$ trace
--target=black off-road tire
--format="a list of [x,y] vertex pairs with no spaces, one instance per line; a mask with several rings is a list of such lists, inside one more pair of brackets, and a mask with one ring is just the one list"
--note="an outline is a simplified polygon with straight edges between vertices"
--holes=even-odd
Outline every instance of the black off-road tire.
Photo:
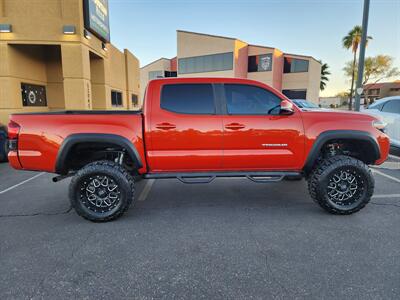
[[[69,196],[71,204],[77,214],[86,219],[95,222],[106,222],[114,220],[122,216],[128,209],[131,205],[134,199],[134,193],[135,189],[133,177],[121,166],[111,161],[98,161],[88,164],[76,173],[71,181],[69,188]],[[95,195],[96,199],[107,199],[108,202],[103,201],[103,206],[99,207],[93,203],[93,200],[89,201],[88,195],[92,196],[91,192]],[[107,207],[108,203],[112,203],[111,194],[115,200],[111,206]],[[97,187],[93,186],[93,182],[101,184]],[[107,185],[103,185],[106,181]]]
[[[347,215],[354,213],[365,207],[373,195],[375,182],[371,172],[367,165],[361,161],[352,157],[342,155],[338,155],[321,161],[314,169],[310,175],[308,181],[308,186],[309,192],[313,200],[317,203],[324,209],[332,214]],[[333,195],[338,195],[337,190],[341,189],[343,184],[352,187],[355,194],[345,201],[334,199]],[[334,180],[338,180],[338,176],[344,174],[350,174],[350,176],[344,175],[347,178],[355,178],[356,183],[349,183],[344,180],[337,184]],[[337,186],[337,188],[332,188],[332,186]],[[352,194],[351,189],[348,193]],[[353,187],[357,184],[357,188]]]

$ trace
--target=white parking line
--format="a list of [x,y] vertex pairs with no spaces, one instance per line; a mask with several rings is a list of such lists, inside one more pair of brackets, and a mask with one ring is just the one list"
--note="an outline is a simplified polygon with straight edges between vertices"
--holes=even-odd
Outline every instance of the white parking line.
[[141,193],[138,198],[138,201],[145,201],[155,181],[155,179],[148,179]]
[[393,159],[400,160],[400,157],[395,156],[393,155],[389,155],[389,157]]
[[372,169],[372,172],[376,173],[387,178],[399,183],[400,183],[400,179],[397,178],[386,174],[382,172],[375,169]]
[[400,162],[386,162],[383,164],[378,166],[374,166],[374,168],[382,169],[399,170],[400,170]]
[[372,198],[399,198],[400,200],[400,194],[384,194],[380,195],[373,195]]
[[41,172],[43,173],[40,173],[28,179],[23,181],[8,188],[4,190],[0,191],[0,195],[1,194],[5,193],[13,189],[30,181],[44,174],[45,174],[45,172]]

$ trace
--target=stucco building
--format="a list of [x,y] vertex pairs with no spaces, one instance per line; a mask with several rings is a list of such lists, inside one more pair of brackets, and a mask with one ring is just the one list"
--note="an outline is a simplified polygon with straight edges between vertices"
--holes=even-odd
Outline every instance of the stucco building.
[[319,61],[310,56],[291,54],[285,53],[276,48],[249,44],[236,38],[232,38],[199,33],[177,30],[177,57],[171,59],[162,58],[142,67],[140,71],[141,83],[141,95],[143,95],[148,81],[158,77],[235,77],[253,79],[266,83],[281,91],[290,98],[308,99],[318,104],[321,66]]
[[367,103],[372,103],[376,100],[382,98],[392,96],[400,96],[400,80],[396,80],[398,81],[389,82],[375,83],[366,84],[364,87],[364,91],[362,97],[367,98]]
[[0,123],[7,123],[9,113],[56,110],[119,109],[137,109],[139,92],[139,60],[126,49],[122,52],[109,43],[110,37],[108,22],[108,0],[17,0],[0,0]]

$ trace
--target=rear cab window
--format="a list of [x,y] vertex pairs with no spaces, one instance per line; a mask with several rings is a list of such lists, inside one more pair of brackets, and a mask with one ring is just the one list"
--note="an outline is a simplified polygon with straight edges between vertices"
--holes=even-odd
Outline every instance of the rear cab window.
[[167,84],[162,87],[161,96],[160,107],[165,110],[176,113],[185,114],[207,114],[211,115],[216,113],[213,88],[212,84]]

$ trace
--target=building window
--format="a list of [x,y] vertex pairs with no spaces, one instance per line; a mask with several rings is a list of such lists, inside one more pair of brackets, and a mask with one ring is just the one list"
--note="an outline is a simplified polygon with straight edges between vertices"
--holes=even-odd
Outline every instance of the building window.
[[138,106],[139,102],[138,104],[138,96],[136,94],[132,94],[131,96],[131,100],[132,106]]
[[173,112],[185,114],[215,114],[215,109],[213,89],[211,84],[172,84],[170,85],[164,85],[162,89],[161,102],[161,108]]
[[306,99],[307,90],[305,89],[303,90],[282,90],[282,93],[287,97],[290,99]]
[[178,59],[178,68],[179,74],[195,73],[208,72],[231,70],[233,69],[233,55],[232,51],[227,53],[224,53],[209,55],[193,57],[183,58]]
[[47,106],[47,104],[46,91],[45,86],[39,85],[29,84],[25,83],[21,83],[21,87],[22,99],[23,106]]
[[390,88],[390,91],[400,91],[400,88]]
[[249,56],[248,59],[248,72],[256,72],[271,71],[272,69],[272,54],[262,54],[264,55],[259,55]]
[[273,113],[277,109],[279,109],[279,105],[281,101],[279,97],[271,92],[259,87],[249,85],[235,84],[224,84],[228,114],[237,115],[265,115]]
[[111,93],[111,102],[113,107],[121,107],[123,105],[122,102],[122,93],[118,91],[112,90]]
[[163,71],[159,70],[160,71],[150,71],[148,75],[149,75],[149,80],[155,79],[158,78],[163,78],[164,76],[164,75]]
[[284,60],[284,73],[293,73],[304,72],[308,72],[309,62],[308,60],[298,59],[297,58],[285,57]]
[[177,72],[175,71],[164,71],[164,77],[177,77]]
[[369,89],[368,91],[368,95],[379,95],[380,91],[379,87],[378,89]]

